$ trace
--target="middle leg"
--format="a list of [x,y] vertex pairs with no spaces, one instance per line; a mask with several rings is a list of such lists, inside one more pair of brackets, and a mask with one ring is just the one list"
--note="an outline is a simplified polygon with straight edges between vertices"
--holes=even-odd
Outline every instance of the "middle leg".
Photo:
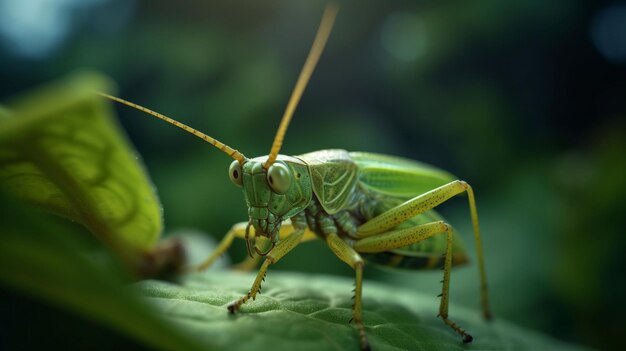
[[363,350],[371,350],[368,341],[362,321],[362,278],[364,262],[358,253],[335,233],[330,233],[326,238],[327,244],[336,255],[343,261],[355,270],[356,273],[354,303],[353,308],[353,320],[358,328],[361,348]]

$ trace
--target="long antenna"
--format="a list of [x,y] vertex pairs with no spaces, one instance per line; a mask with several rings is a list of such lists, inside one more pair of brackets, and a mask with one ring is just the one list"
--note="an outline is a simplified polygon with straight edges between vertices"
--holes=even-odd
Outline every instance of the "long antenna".
[[242,163],[247,159],[244,155],[238,151],[219,141],[195,129],[173,119],[144,107],[125,100],[105,93],[98,92],[98,94],[104,97],[144,112],[163,120],[184,130],[209,143],[241,163]]
[[322,53],[334,23],[338,10],[338,5],[334,3],[329,3],[325,9],[322,20],[313,44],[296,84],[289,101],[274,139],[270,153],[264,167],[267,169],[276,159],[281,148],[287,128],[300,99],[309,80]]

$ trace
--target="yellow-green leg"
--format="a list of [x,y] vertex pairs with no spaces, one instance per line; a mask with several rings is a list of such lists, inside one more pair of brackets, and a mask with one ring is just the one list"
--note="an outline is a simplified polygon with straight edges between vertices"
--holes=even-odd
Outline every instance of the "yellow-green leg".
[[363,260],[357,252],[344,241],[335,234],[331,233],[326,238],[327,244],[336,255],[343,261],[355,270],[356,274],[354,302],[353,309],[353,320],[355,323],[359,332],[360,344],[362,350],[370,350],[370,347],[367,338],[362,320],[362,288]]
[[269,265],[277,262],[290,251],[297,246],[300,242],[304,233],[304,229],[299,229],[295,231],[284,240],[280,242],[267,254],[265,259],[249,292],[236,301],[230,304],[228,307],[229,313],[236,313],[242,305],[247,302],[250,298],[255,299],[257,294],[261,292],[261,284],[265,277]]
[[[230,248],[235,237],[239,237],[243,238],[245,234],[245,227],[248,223],[242,222],[241,223],[235,224],[222,239],[219,244],[217,248],[212,252],[212,254],[195,268],[196,271],[204,271],[210,266],[223,254]],[[243,226],[243,232],[239,229],[242,224]]]
[[[206,259],[193,269],[197,271],[203,271],[209,267],[223,254],[229,249],[233,242],[234,238],[238,238],[245,239],[245,231],[248,224],[247,222],[241,222],[234,225],[222,239],[217,247],[207,259]],[[245,271],[255,268],[260,260],[260,256],[251,257],[247,256],[245,260],[233,266],[235,269]],[[296,230],[290,222],[283,222],[279,234],[281,240],[283,240]],[[307,228],[305,230],[301,241],[308,241],[316,238],[316,235],[312,231]],[[250,227],[250,235],[255,235],[254,227]]]
[[478,217],[473,190],[469,184],[463,181],[456,180],[447,184],[421,195],[407,201],[389,210],[370,220],[357,228],[357,236],[361,238],[365,238],[386,232],[409,219],[415,216],[431,209],[446,201],[456,195],[466,192],[468,196],[470,212],[473,228],[480,274],[481,299],[484,317],[490,320],[491,314],[488,299],[488,294],[483,252]]
[[452,239],[453,241],[452,229],[448,224],[442,221],[438,221],[398,230],[391,231],[368,237],[355,241],[354,248],[357,252],[372,253],[387,251],[409,245],[429,238],[438,234],[447,234],[447,241],[444,265],[444,273],[439,314],[443,321],[460,335],[465,343],[471,342],[474,339],[465,330],[448,318],[449,293],[450,281],[450,274],[452,266]]

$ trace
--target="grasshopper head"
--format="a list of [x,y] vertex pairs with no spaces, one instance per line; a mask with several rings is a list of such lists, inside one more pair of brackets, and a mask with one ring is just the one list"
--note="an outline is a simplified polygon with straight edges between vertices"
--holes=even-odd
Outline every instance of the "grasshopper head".
[[[178,127],[209,143],[236,160],[230,166],[229,173],[231,180],[243,189],[248,207],[249,223],[246,232],[248,252],[252,256],[251,246],[262,256],[270,252],[261,253],[254,244],[254,238],[258,236],[264,236],[270,239],[273,247],[278,242],[281,222],[304,210],[310,203],[312,196],[311,177],[307,165],[300,159],[279,154],[287,128],[297,105],[320,57],[333,25],[338,9],[337,5],[332,3],[327,6],[312,47],[288,103],[275,136],[269,155],[252,159],[248,159],[240,152],[214,138],[178,121],[139,105],[104,93],[98,93],[102,96],[142,111]],[[254,237],[249,237],[250,226],[255,229]]]
[[[264,165],[267,160],[267,156],[259,157],[247,160],[242,163],[235,161],[230,166],[229,175],[232,182],[243,189],[244,194],[248,208],[249,220],[248,229],[246,233],[249,254],[253,254],[250,247],[254,247],[254,237],[263,236],[271,240],[273,248],[279,238],[279,233],[281,222],[304,210],[310,203],[312,196],[312,189],[310,173],[305,163],[297,158],[282,155],[278,155],[278,159],[266,169]],[[249,226],[254,227],[255,233],[253,238],[249,237]],[[255,247],[258,254],[263,255],[268,253],[262,253]]]

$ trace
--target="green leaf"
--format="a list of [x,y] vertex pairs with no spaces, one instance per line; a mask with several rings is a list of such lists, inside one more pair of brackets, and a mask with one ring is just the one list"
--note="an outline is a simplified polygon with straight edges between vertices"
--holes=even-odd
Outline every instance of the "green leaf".
[[44,88],[22,97],[7,106],[0,119],[0,186],[9,191],[15,196],[39,207],[81,223],[128,262],[134,263],[139,260],[141,253],[151,250],[159,239],[162,223],[160,205],[150,183],[133,150],[112,115],[109,102],[94,93],[109,90],[110,82],[100,75],[83,73]]
[[[206,342],[201,349],[196,342],[173,324],[163,320],[150,306],[123,288],[124,281],[129,279],[113,256],[106,256],[107,251],[102,251],[96,259],[85,254],[87,247],[82,233],[67,223],[45,216],[41,212],[27,211],[21,208],[21,202],[5,196],[0,191],[0,283],[44,300],[61,306],[80,315],[100,322],[147,345],[160,349],[183,350],[211,350]],[[28,318],[28,316],[14,316],[13,318]]]
[[[278,272],[269,272],[262,291],[255,301],[248,302],[237,315],[228,315],[226,306],[247,292],[255,276],[250,274],[216,270],[187,276],[181,285],[157,281],[142,281],[132,288],[150,301],[165,317],[189,332],[200,343],[227,350],[359,350],[356,328],[350,325],[353,281],[346,278]],[[373,350],[571,350],[578,348],[554,340],[549,337],[517,327],[500,320],[489,322],[482,320],[479,312],[451,305],[450,317],[474,336],[474,343],[464,345],[458,336],[437,317],[439,300],[433,296],[426,296],[410,290],[369,281],[364,281],[363,319]]]
[[[85,254],[86,248],[81,242],[82,235],[69,226],[36,213],[19,210],[19,203],[0,195],[0,283],[65,307],[69,310],[104,324],[153,348],[165,350],[358,350],[357,332],[350,324],[353,280],[348,278],[270,271],[261,293],[255,301],[248,302],[237,315],[229,315],[225,306],[247,292],[255,275],[215,269],[202,274],[189,274],[178,284],[153,280],[138,282],[125,289],[123,283],[126,278],[112,257],[96,260]],[[402,287],[387,285],[367,280],[364,284],[364,320],[373,350],[573,350],[578,348],[554,340],[549,337],[517,327],[498,319],[491,322],[482,321],[480,312],[450,305],[450,317],[474,335],[474,342],[466,345],[461,343],[460,338],[437,318],[438,299]]]

